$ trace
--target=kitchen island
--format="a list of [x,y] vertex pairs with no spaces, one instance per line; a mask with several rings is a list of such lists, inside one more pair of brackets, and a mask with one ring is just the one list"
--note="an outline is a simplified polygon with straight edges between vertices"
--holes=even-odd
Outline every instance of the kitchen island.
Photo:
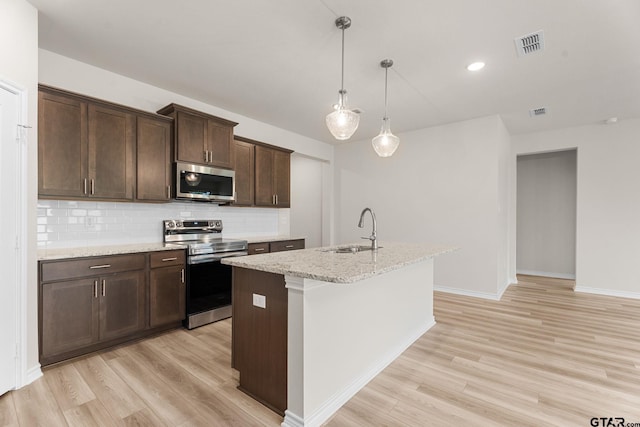
[[239,388],[284,416],[283,426],[319,426],[418,338],[435,324],[433,313],[433,257],[456,250],[452,247],[382,242],[377,252],[365,247],[352,245],[333,248],[317,248],[225,259],[224,263],[234,266],[233,323],[233,365],[240,373]]

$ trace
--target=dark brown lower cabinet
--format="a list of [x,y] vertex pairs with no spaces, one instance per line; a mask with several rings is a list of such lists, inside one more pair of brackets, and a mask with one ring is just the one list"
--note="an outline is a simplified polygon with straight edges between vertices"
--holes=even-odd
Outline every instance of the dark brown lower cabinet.
[[88,278],[76,280],[43,284],[41,290],[42,307],[41,332],[42,339],[40,351],[45,358],[91,345],[99,341],[99,299],[95,297],[96,279]]
[[178,267],[168,267],[150,271],[150,326],[154,327],[177,321],[181,321],[185,318],[186,308],[186,293],[183,280],[184,268]]
[[184,264],[184,250],[147,253],[46,261],[39,262],[40,288],[39,316],[40,332],[40,364],[47,365],[94,351],[180,325],[185,313]]
[[[283,416],[287,406],[287,325],[288,295],[283,275],[233,267],[233,306],[232,329],[233,366],[238,370],[240,375],[238,388]],[[254,295],[264,296],[266,304],[264,308],[254,305],[253,300]]]
[[100,313],[99,318],[100,332],[99,337],[101,341],[109,340],[131,335],[146,328],[146,306],[145,271],[141,270],[116,274],[112,276],[100,278],[100,287],[98,298],[100,302]]

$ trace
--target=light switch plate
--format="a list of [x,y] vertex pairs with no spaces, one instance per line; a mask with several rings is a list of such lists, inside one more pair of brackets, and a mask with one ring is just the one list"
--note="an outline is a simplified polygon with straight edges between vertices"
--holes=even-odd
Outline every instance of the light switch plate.
[[257,307],[265,309],[266,307],[266,296],[254,293],[253,296],[253,305]]

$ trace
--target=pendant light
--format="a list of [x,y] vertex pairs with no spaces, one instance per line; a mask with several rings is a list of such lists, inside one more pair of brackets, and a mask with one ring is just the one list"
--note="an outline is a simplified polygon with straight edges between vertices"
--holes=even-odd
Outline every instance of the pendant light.
[[381,60],[380,66],[385,69],[385,102],[383,122],[380,134],[372,139],[372,145],[379,157],[389,157],[394,154],[400,142],[399,138],[391,133],[390,126],[390,121],[387,115],[387,106],[388,104],[387,95],[388,69],[393,65],[393,61],[389,59]]
[[344,30],[351,26],[351,19],[345,16],[336,19],[335,23],[336,27],[342,30],[342,57],[341,80],[341,88],[339,91],[339,97],[338,102],[334,107],[335,110],[326,116],[326,125],[333,136],[338,140],[346,140],[350,138],[357,129],[359,122],[359,113],[353,110],[347,109],[347,100],[346,96],[347,92],[344,88]]

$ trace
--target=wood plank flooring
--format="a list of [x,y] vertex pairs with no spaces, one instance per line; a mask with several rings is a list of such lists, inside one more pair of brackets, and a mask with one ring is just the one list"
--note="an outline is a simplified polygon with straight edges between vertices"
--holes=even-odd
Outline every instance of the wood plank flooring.
[[[640,300],[574,293],[570,281],[520,276],[518,285],[511,285],[499,302],[436,292],[434,305],[437,324],[336,413],[327,424],[331,426],[431,426],[458,425],[487,426],[589,426],[592,417],[624,417],[627,423],[640,423]],[[46,369],[42,378],[23,388],[0,396],[0,426],[277,426],[282,421],[280,417],[237,390],[237,373],[230,368],[231,321],[226,320],[190,331],[179,330]]]

